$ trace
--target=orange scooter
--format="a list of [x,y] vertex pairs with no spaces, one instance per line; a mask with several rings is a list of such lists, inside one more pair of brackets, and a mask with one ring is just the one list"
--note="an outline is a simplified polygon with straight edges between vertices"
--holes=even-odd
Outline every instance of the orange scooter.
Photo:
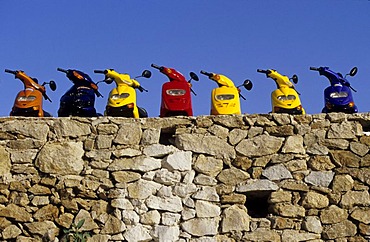
[[51,117],[51,114],[43,110],[42,105],[43,104],[42,97],[51,102],[51,99],[47,95],[45,86],[46,84],[50,85],[50,89],[55,92],[56,88],[56,85],[54,81],[51,81],[47,83],[45,81],[42,85],[38,84],[38,80],[36,78],[32,78],[27,75],[23,71],[19,70],[13,71],[14,70],[5,69],[5,72],[10,73],[14,75],[16,79],[20,79],[24,85],[24,90],[22,90],[17,94],[11,113],[10,111],[10,116],[17,116],[40,117]]

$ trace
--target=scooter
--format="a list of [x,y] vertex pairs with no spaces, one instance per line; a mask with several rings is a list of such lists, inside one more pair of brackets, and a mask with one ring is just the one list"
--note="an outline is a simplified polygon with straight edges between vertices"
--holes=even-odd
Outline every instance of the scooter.
[[60,102],[60,106],[58,110],[58,116],[61,117],[75,116],[84,117],[94,117],[101,116],[101,114],[97,113],[94,106],[95,102],[95,95],[98,97],[103,97],[98,90],[98,87],[87,74],[79,70],[71,69],[66,70],[61,68],[57,68],[58,71],[65,73],[67,78],[73,83],[73,86],[61,97]]
[[135,89],[137,89],[141,92],[148,91],[142,87],[139,82],[135,79],[140,77],[149,78],[151,77],[151,72],[148,70],[144,70],[141,76],[136,77],[133,79],[127,74],[119,73],[112,69],[107,69],[105,70],[94,70],[94,73],[104,74],[105,76],[104,83],[111,84],[114,80],[117,86],[110,91],[108,101],[106,107],[105,114],[106,116],[127,117],[140,118],[144,118],[148,117],[147,111],[143,108],[137,106],[136,99],[136,93]]
[[[257,72],[266,74],[266,77],[274,80],[278,88],[272,92],[271,95],[272,109],[272,113],[277,113],[300,114],[305,114],[305,111],[301,104],[300,98],[299,97],[299,93],[295,90],[294,85],[298,83],[298,79],[297,75],[293,75],[292,78],[282,75],[275,70],[271,69],[266,70],[258,69],[257,68]],[[292,79],[293,83],[290,81]]]
[[16,116],[39,117],[51,117],[51,114],[43,110],[42,106],[43,102],[42,98],[52,102],[50,98],[47,96],[46,91],[45,85],[49,85],[51,90],[54,91],[56,90],[56,84],[53,80],[47,83],[45,81],[42,85],[38,84],[38,80],[29,76],[24,72],[20,70],[14,70],[5,69],[5,72],[12,74],[17,78],[23,82],[24,86],[24,90],[20,91],[17,95],[15,99],[14,104],[10,113],[10,116]]
[[163,66],[159,66],[155,64],[151,64],[151,68],[152,67],[158,70],[169,78],[169,81],[164,83],[162,86],[162,95],[160,113],[160,117],[181,116],[193,116],[192,101],[190,92],[196,95],[192,88],[191,80],[199,81],[198,76],[194,72],[190,72],[191,79],[188,82],[182,74],[174,69]]
[[355,92],[357,91],[352,88],[350,84],[346,78],[348,75],[352,77],[356,75],[358,70],[357,67],[352,68],[349,74],[346,74],[344,78],[341,73],[334,72],[327,67],[320,67],[318,68],[314,67],[310,67],[310,70],[318,71],[320,75],[327,77],[330,82],[330,86],[324,90],[324,101],[325,105],[323,109],[322,108],[322,113],[338,112],[351,113],[357,113],[358,109],[354,102],[351,90]]
[[211,110],[210,114],[213,115],[239,114],[241,114],[241,110],[239,96],[245,100],[246,100],[244,96],[241,93],[240,87],[242,86],[248,90],[251,90],[253,85],[249,79],[245,80],[243,84],[239,86],[235,86],[233,82],[229,78],[225,76],[220,74],[210,73],[202,70],[200,73],[207,76],[218,84],[218,87],[212,90],[211,99]]

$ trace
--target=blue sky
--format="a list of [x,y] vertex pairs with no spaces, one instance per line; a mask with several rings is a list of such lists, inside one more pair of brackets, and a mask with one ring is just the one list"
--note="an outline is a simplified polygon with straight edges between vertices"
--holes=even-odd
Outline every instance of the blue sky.
[[[353,95],[360,112],[370,112],[369,92],[370,85],[370,0],[232,0],[188,0],[184,1],[162,0],[158,1],[128,0],[108,0],[104,1],[90,0],[64,1],[36,0],[1,0],[0,19],[0,116],[8,116],[18,91],[23,88],[22,83],[11,75],[4,72],[4,69],[20,69],[41,82],[55,80],[58,87],[54,93],[48,89],[48,95],[54,102],[44,101],[44,109],[56,116],[60,98],[72,84],[64,74],[56,71],[56,67],[76,69],[86,72],[95,81],[101,80],[103,76],[93,73],[94,69],[114,68],[117,72],[128,73],[133,77],[139,75],[145,69],[151,70],[153,74],[150,79],[139,79],[142,86],[150,91],[146,93],[138,93],[138,105],[147,109],[150,117],[159,116],[161,86],[167,79],[164,75],[150,67],[151,63],[175,68],[187,77],[190,71],[197,72],[201,80],[192,84],[197,96],[193,96],[193,107],[194,115],[208,115],[210,111],[210,93],[216,84],[198,72],[202,70],[224,74],[239,85],[246,79],[250,79],[254,85],[251,91],[241,91],[247,100],[241,100],[242,113],[268,113],[271,109],[270,93],[276,88],[275,82],[256,72],[256,68],[267,69],[272,68],[285,75],[291,76],[296,73],[300,79],[295,88],[301,93],[301,101],[308,114],[319,113],[323,106],[323,90],[329,83],[327,79],[310,70],[310,66],[329,66],[334,70],[346,74],[354,65],[360,69],[356,77],[350,79],[352,86],[359,91]],[[96,109],[103,114],[109,92],[113,85],[102,84],[98,87],[104,98],[96,98]]]

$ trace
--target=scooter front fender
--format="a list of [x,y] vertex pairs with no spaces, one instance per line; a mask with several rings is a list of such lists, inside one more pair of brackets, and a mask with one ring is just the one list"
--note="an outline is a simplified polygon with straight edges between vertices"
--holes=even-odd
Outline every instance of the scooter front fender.
[[271,100],[273,113],[276,107],[284,109],[294,109],[302,105],[298,94],[293,88],[285,87],[287,88],[282,88],[274,90],[271,94]]
[[236,87],[229,87],[221,86],[223,87],[219,87],[212,90],[211,99],[211,115],[216,115],[237,114],[241,114],[240,102],[239,97],[239,93]]
[[42,117],[44,116],[42,107],[43,101],[43,97],[41,92],[37,90],[35,90],[31,88],[26,88],[26,89],[19,92],[16,97],[14,103],[11,114],[11,116],[27,116],[28,113],[31,116],[35,116]]
[[186,82],[173,81],[171,82],[167,82],[163,84],[162,89],[161,109],[160,116],[163,117],[175,115],[181,115],[192,116],[193,114],[192,107],[192,103],[189,84]]

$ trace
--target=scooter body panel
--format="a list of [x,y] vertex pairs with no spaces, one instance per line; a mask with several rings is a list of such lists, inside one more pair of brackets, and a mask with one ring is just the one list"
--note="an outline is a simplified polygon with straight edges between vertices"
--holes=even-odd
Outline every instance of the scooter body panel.
[[43,117],[44,113],[42,107],[42,101],[43,97],[41,92],[37,90],[30,88],[26,88],[18,93],[15,99],[14,104],[12,110],[10,114],[12,116],[24,116],[39,117]]
[[134,88],[125,84],[121,83],[115,88],[113,88],[109,94],[109,96],[106,108],[105,115],[110,116],[131,117],[138,118],[140,117],[137,105],[136,104],[136,92]]
[[304,109],[302,108],[300,99],[298,94],[294,89],[289,87],[285,85],[275,90],[271,93],[272,111],[273,113],[277,112],[281,113],[300,114],[304,114]]
[[182,116],[193,116],[191,96],[190,92],[191,92],[189,83],[186,81],[180,81],[172,80],[174,81],[167,82],[162,85],[162,97],[161,102],[160,117],[165,117],[181,115]]
[[211,99],[211,115],[218,115],[237,114],[241,114],[240,102],[238,89],[234,86],[230,87],[225,86],[221,86],[212,90]]
[[90,88],[81,86],[79,87],[73,86],[60,98],[60,106],[58,110],[58,116],[61,117],[75,116],[84,117],[94,117],[98,116],[98,115],[94,106],[95,102],[95,91]]
[[332,112],[357,113],[358,109],[356,105],[354,105],[354,100],[350,88],[344,85],[338,84],[338,83],[328,87],[324,90],[324,98],[325,106],[322,111],[325,113]]

